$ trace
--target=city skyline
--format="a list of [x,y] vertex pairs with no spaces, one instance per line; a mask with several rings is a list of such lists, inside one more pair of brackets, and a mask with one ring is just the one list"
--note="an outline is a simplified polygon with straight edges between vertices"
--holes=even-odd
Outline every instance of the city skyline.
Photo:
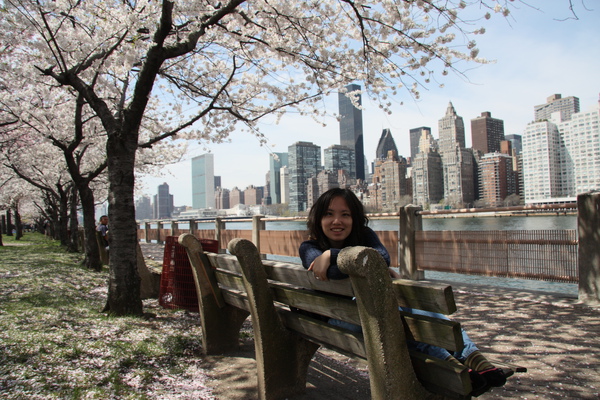
[[[433,137],[440,138],[436,122],[444,115],[448,102],[452,102],[457,112],[465,121],[466,146],[471,147],[470,119],[479,117],[482,112],[491,112],[493,117],[504,120],[506,135],[523,133],[528,123],[534,120],[534,106],[544,103],[549,96],[559,93],[564,97],[579,96],[582,112],[597,104],[600,87],[600,78],[596,71],[600,55],[591,42],[600,32],[596,23],[600,10],[578,10],[579,21],[572,20],[558,21],[569,16],[568,4],[547,4],[534,0],[534,5],[545,8],[543,13],[526,7],[515,13],[510,25],[499,17],[484,23],[487,33],[478,39],[482,58],[497,59],[496,63],[478,66],[468,72],[469,82],[458,76],[448,78],[443,89],[432,86],[427,90],[422,90],[422,99],[416,103],[400,90],[397,97],[392,99],[393,115],[385,114],[363,93],[363,124],[365,154],[368,164],[374,159],[379,138],[383,129],[390,129],[401,156],[410,157],[409,129],[425,126],[431,127]],[[269,169],[269,152],[286,152],[288,147],[299,140],[311,142],[324,149],[339,142],[339,125],[335,117],[328,118],[326,127],[319,126],[308,116],[289,114],[284,117],[278,126],[266,119],[261,126],[269,142],[269,148],[261,147],[256,139],[247,133],[234,132],[231,136],[231,143],[191,145],[183,161],[164,168],[165,175],[158,177],[143,177],[144,189],[135,196],[154,194],[158,184],[169,182],[176,206],[191,205],[192,199],[189,184],[191,159],[210,150],[215,156],[215,175],[222,176],[222,186],[230,189],[236,186],[242,190],[251,185],[263,186]],[[330,114],[338,113],[337,94],[324,99],[325,108]]]

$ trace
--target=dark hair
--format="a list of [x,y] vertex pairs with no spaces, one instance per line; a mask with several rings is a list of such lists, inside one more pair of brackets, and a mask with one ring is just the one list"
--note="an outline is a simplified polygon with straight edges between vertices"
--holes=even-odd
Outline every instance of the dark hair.
[[352,218],[352,232],[344,242],[344,247],[360,245],[362,241],[364,230],[368,223],[368,219],[365,213],[362,203],[352,191],[348,189],[335,188],[329,190],[321,195],[310,210],[307,223],[310,239],[317,241],[321,249],[325,250],[331,247],[328,239],[324,233],[321,224],[322,218],[326,215],[332,200],[337,197],[342,197],[346,202],[350,210]]

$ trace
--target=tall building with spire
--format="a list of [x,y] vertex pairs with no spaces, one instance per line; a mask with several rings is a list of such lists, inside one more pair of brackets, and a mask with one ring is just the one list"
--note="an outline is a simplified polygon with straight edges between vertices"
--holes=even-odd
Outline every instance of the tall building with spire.
[[[361,86],[356,84],[350,84],[345,87],[345,91],[338,94],[338,98],[340,119],[339,123],[340,129],[340,144],[354,150],[355,156],[356,172],[353,178],[365,180],[365,163],[362,114],[362,110],[358,108],[352,103],[351,99],[346,96],[346,93],[357,92],[361,90]],[[356,94],[357,105],[361,106],[361,94]]]
[[398,155],[398,150],[392,135],[391,130],[387,128],[383,130],[376,149],[376,159],[381,160],[385,160],[388,156],[389,151],[393,151]]
[[438,121],[439,135],[439,151],[442,159],[444,180],[444,197],[447,203],[454,206],[458,206],[473,205],[475,198],[475,163],[472,151],[465,148],[465,131],[463,118],[457,114],[452,103],[449,101],[445,116]]
[[465,131],[463,118],[457,114],[452,102],[449,103],[444,117],[438,120],[438,126],[439,136],[438,143],[440,154],[449,151],[453,151],[456,147],[465,148]]

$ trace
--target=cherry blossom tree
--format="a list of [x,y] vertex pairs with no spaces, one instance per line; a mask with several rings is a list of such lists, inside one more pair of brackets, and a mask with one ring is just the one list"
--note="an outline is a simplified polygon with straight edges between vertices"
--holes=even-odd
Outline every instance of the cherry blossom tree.
[[125,0],[112,2],[55,0],[5,0],[5,10],[0,30],[11,49],[11,62],[28,71],[40,90],[68,93],[86,104],[100,121],[106,136],[106,161],[109,185],[109,216],[112,237],[108,307],[114,314],[143,314],[135,259],[136,231],[133,196],[136,159],[153,147],[165,145],[165,139],[173,138],[220,142],[240,125],[264,142],[258,121],[267,114],[278,117],[293,107],[303,114],[318,119],[323,113],[321,98],[355,81],[362,82],[367,93],[379,102],[383,110],[390,112],[391,98],[398,98],[400,91],[418,99],[422,86],[441,82],[448,73],[461,73],[465,62],[481,62],[473,36],[485,32],[478,23],[495,12],[507,15],[509,2],[489,0],[407,0],[369,1],[365,0],[295,1],[284,0],[170,1]]

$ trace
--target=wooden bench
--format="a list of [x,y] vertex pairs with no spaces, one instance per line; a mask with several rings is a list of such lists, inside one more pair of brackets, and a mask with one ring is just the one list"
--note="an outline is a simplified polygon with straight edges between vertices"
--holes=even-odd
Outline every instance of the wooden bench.
[[[314,279],[313,274],[298,264],[262,260],[255,246],[246,239],[233,239],[227,248],[231,254],[204,253],[199,242],[193,235],[185,234],[179,237],[179,243],[185,247],[191,263],[198,294],[203,337],[203,351],[207,354],[221,354],[237,348],[239,343],[239,331],[244,320],[251,314],[255,340],[259,395],[261,399],[285,398],[305,391],[308,365],[317,348],[322,345],[344,354],[367,360],[372,399],[395,399],[401,394],[404,399],[446,398],[469,399],[472,388],[467,368],[407,349],[406,340],[410,339],[435,345],[454,351],[463,347],[460,323],[400,312],[398,305],[450,315],[456,310],[451,286],[407,280],[391,280],[384,260],[375,250],[364,247],[353,247],[341,250],[337,264],[351,279],[322,282]],[[304,312],[322,315],[362,326],[362,334],[335,327]],[[511,372],[525,372],[524,368],[495,363]],[[356,297],[356,302],[347,297]]]
[[109,253],[107,249],[106,248],[105,240],[103,236],[102,237],[102,233],[96,230],[95,233],[99,251],[100,257],[100,259],[103,265],[109,265]]

